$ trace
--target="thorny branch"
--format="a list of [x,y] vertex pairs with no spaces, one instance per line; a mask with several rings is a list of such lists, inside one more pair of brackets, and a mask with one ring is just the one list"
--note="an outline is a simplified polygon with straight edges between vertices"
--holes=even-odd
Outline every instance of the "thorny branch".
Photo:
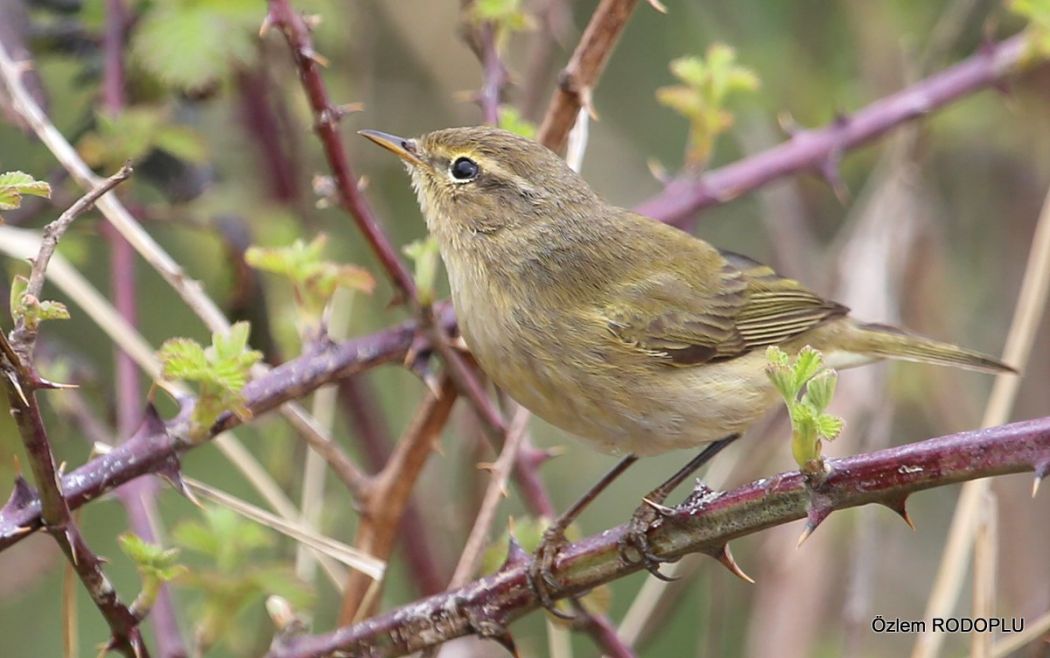
[[[724,202],[782,176],[820,166],[849,149],[877,137],[901,123],[922,116],[979,89],[998,83],[1021,64],[1023,44],[1019,36],[989,47],[972,58],[885,99],[825,129],[798,134],[783,145],[695,179],[679,179],[642,208],[646,213],[665,220],[678,220],[704,207]],[[253,413],[260,414],[281,403],[305,395],[322,384],[405,355],[415,335],[416,325],[408,322],[375,335],[326,347],[320,352],[298,358],[251,383],[245,393]],[[374,247],[400,290],[413,290],[412,280],[385,239],[367,206],[362,220],[354,212],[353,198],[362,199],[351,174],[335,128],[338,111],[329,104],[321,82],[317,56],[309,45],[307,28],[284,0],[271,0],[271,18],[276,22],[283,17],[292,28],[288,34],[313,106],[318,113],[318,131],[326,148],[340,146],[330,159],[345,165],[334,168],[346,208],[358,219]],[[146,473],[177,474],[177,455],[189,447],[174,440],[155,417],[125,444],[61,479],[62,490],[69,508],[76,508],[116,486]],[[588,103],[586,75],[597,77],[623,25],[622,19],[615,29],[585,36],[562,82],[569,81],[555,96],[542,133],[549,145],[559,132],[561,145],[580,107]],[[970,471],[958,464],[926,480],[908,470],[904,493],[946,482],[1021,470],[1034,464],[1041,475],[1047,470],[1045,424],[1031,447],[1040,446],[1042,462],[1010,461],[1003,445],[993,445],[981,455],[998,454],[1003,461]],[[8,504],[0,509],[0,551],[42,525],[48,506],[20,483]],[[615,538],[583,541],[564,555],[559,572],[579,567],[587,578],[601,577],[615,558]],[[751,531],[804,515],[805,496],[799,501],[797,475],[784,476],[768,495],[786,504],[782,516],[755,526]],[[383,629],[396,612],[361,625],[338,631],[332,638],[353,641],[368,629]],[[834,509],[874,501],[870,491],[846,492],[830,504]],[[490,580],[522,585],[523,567],[515,565]],[[939,448],[946,463],[952,460],[952,451],[971,456],[968,446],[948,443]],[[535,605],[525,591],[525,602],[513,599],[507,613],[516,616]],[[589,34],[603,8],[633,8],[634,2],[603,1],[588,30]],[[309,642],[329,641],[323,636],[290,641],[277,649],[312,647]],[[745,500],[738,494],[761,486],[757,483],[717,499],[712,505],[723,510],[725,498]],[[485,619],[472,619],[465,630],[452,628],[463,621],[456,618],[448,631],[461,634],[477,627]],[[232,414],[217,422],[215,432],[240,423]],[[678,523],[661,525],[653,537],[659,548],[669,527]],[[574,587],[589,588],[588,580],[573,580],[570,573],[565,595]],[[840,462],[846,466],[884,454],[878,453]],[[700,550],[701,543],[688,543],[681,551]],[[1011,431],[1019,424],[995,429],[992,434]],[[442,318],[444,327],[454,325],[450,314]],[[446,594],[436,598],[446,603],[457,600]],[[469,595],[476,584],[459,591]],[[590,41],[593,50],[589,54],[583,45]],[[603,554],[608,559],[590,562]],[[588,547],[602,549],[593,555]]]
[[[47,266],[61,238],[74,220],[92,207],[97,200],[131,176],[133,170],[129,164],[125,164],[116,174],[104,180],[79,199],[56,220],[44,228],[39,252],[35,258],[24,294],[36,299],[40,298],[43,287]],[[12,346],[20,355],[23,361],[30,361],[32,348],[35,342],[36,331],[29,327],[23,319],[19,319],[11,337]]]
[[[729,541],[775,526],[807,517],[807,529],[817,526],[833,511],[876,502],[903,516],[906,498],[914,492],[973,479],[1034,470],[1038,479],[1050,473],[1050,416],[989,429],[964,432],[829,462],[832,471],[816,491],[809,488],[804,475],[796,471],[765,478],[726,492],[714,492],[700,484],[681,506],[652,526],[650,538],[659,556],[674,559],[689,553],[705,553],[724,560]],[[539,606],[527,583],[527,557],[513,551],[501,570],[456,590],[426,598],[355,625],[321,635],[276,637],[268,658],[313,658],[337,652],[374,657],[405,655],[468,634],[495,636],[510,622]],[[639,570],[639,564],[623,564],[617,548],[627,526],[618,526],[566,547],[555,566],[560,583],[556,597],[572,596]]]
[[339,131],[339,123],[343,112],[331,102],[321,74],[323,59],[314,49],[309,28],[302,17],[291,6],[289,0],[270,0],[267,23],[280,28],[288,42],[299,70],[301,81],[316,119],[315,128],[332,171],[340,205],[352,216],[400,294],[410,303],[415,303],[416,289],[414,279],[385,235],[371,206],[358,186],[345,150]]
[[568,64],[560,75],[558,88],[551,100],[537,135],[537,140],[559,154],[564,152],[569,132],[573,126],[581,107],[593,114],[592,91],[638,0],[602,0],[592,16]]
[[[120,599],[102,569],[102,560],[88,546],[73,518],[37,399],[38,390],[55,387],[40,378],[32,364],[36,332],[20,317],[10,339],[0,331],[0,368],[11,414],[14,418],[39,492],[40,519],[43,526],[59,545],[110,628],[111,638],[108,645],[131,657],[149,656],[137,624],[139,620]],[[45,237],[34,263],[26,293],[38,298],[42,289],[44,272],[61,236],[71,223],[98,199],[130,176],[131,170],[126,165],[114,176],[96,186],[45,229]],[[24,480],[18,479],[11,501],[26,501],[33,496]]]
[[[306,396],[321,386],[381,364],[401,361],[411,345],[417,329],[414,322],[406,322],[376,334],[336,343],[289,361],[248,383],[243,391],[245,405],[253,419],[289,401]],[[176,440],[161,421],[150,416],[142,429],[107,454],[96,458],[62,478],[62,488],[70,508],[75,509],[126,482],[145,474],[160,474],[178,481],[178,454],[196,446]],[[42,527],[40,499],[27,493],[15,496],[0,511],[0,551]],[[209,433],[210,439],[242,422],[236,414],[227,413],[220,417]],[[442,326],[453,327],[451,312],[441,315]]]
[[640,213],[666,222],[680,223],[702,209],[727,202],[781,177],[813,169],[833,181],[837,175],[835,168],[843,153],[860,146],[907,122],[925,117],[937,110],[974,92],[996,85],[1023,66],[1029,53],[1027,34],[1022,33],[998,43],[990,43],[969,58],[893,94],[878,100],[850,115],[840,117],[826,127],[796,133],[787,142],[697,177],[687,176],[674,180],[660,193],[635,208]]

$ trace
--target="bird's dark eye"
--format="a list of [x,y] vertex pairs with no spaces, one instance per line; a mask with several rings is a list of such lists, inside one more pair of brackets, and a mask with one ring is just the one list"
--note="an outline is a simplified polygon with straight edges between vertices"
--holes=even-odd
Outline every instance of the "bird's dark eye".
[[478,175],[479,167],[474,161],[466,157],[459,157],[453,163],[450,170],[453,178],[462,181],[468,181],[473,179]]

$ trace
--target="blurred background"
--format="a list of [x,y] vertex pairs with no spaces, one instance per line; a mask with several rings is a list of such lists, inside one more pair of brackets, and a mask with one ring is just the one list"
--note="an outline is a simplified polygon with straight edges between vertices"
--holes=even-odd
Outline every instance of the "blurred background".
[[[33,57],[32,87],[59,129],[100,172],[112,172],[128,156],[141,164],[121,195],[145,227],[233,317],[253,320],[253,344],[275,363],[299,353],[291,288],[276,277],[247,271],[240,256],[247,245],[281,246],[326,232],[328,257],[372,270],[378,289],[339,302],[346,335],[365,335],[408,317],[348,216],[319,202],[327,170],[287,46],[277,33],[257,38],[266,8],[261,1],[162,0],[129,2],[126,109],[119,119],[103,110],[101,46],[107,8],[102,0],[0,0],[0,38],[8,51]],[[750,255],[852,307],[860,318],[894,323],[996,355],[1002,350],[1038,215],[1050,181],[1050,72],[1045,66],[958,102],[865,148],[842,154],[840,195],[817,175],[791,177],[699,214],[689,228],[720,247]],[[985,40],[1009,37],[1025,23],[998,0],[851,1],[668,0],[666,16],[640,2],[593,96],[596,111],[581,172],[599,192],[618,205],[633,206],[656,194],[686,160],[690,122],[657,100],[656,89],[678,83],[668,64],[724,42],[761,83],[727,100],[735,123],[713,142],[707,166],[716,167],[781,142],[790,126],[817,127],[973,54]],[[758,584],[746,585],[707,558],[679,568],[686,574],[658,606],[637,602],[643,574],[613,583],[598,601],[616,624],[624,618],[642,656],[898,656],[911,650],[915,637],[872,633],[871,618],[922,618],[959,488],[947,487],[916,495],[908,502],[915,532],[882,507],[834,513],[799,550],[800,522],[735,541],[733,554]],[[362,104],[341,123],[350,159],[394,244],[404,245],[424,236],[419,212],[400,163],[352,133],[366,127],[406,135],[483,121],[474,99],[482,69],[461,36],[465,20],[459,2],[424,0],[295,0],[293,6],[320,19],[313,34],[333,101]],[[204,513],[165,486],[155,500],[167,544],[180,546],[192,574],[173,589],[183,636],[200,640],[208,656],[255,656],[266,650],[272,630],[261,603],[273,591],[288,597],[323,631],[335,623],[339,597],[320,573],[294,575],[295,542],[225,512]],[[847,430],[825,452],[836,457],[977,427],[992,380],[984,375],[906,364],[844,371],[833,410],[847,419]],[[466,405],[460,403],[436,453],[426,467],[413,500],[436,573],[449,578],[488,480],[475,464],[494,459]],[[71,306],[72,321],[47,324],[41,348],[44,367],[79,382],[82,410],[45,405],[56,452],[72,469],[90,457],[80,413],[114,427],[114,345],[70,300],[51,292]],[[0,555],[0,653],[9,658],[61,655],[63,558],[50,538],[39,533]],[[1029,497],[1031,475],[995,479],[999,526],[998,615],[1033,620],[1050,609],[1050,506]],[[596,1],[534,0],[520,3],[523,29],[507,33],[503,54],[513,80],[505,99],[515,122],[537,121]],[[54,184],[54,200],[4,214],[9,224],[39,229],[80,194],[47,150],[25,131],[0,95],[0,171],[22,170]],[[729,487],[793,468],[786,422],[777,415],[721,456],[708,477],[713,486]],[[530,427],[538,447],[564,447],[541,471],[559,510],[568,505],[614,462],[536,419]],[[136,263],[140,330],[154,346],[175,335],[206,341],[207,332],[154,271]],[[424,393],[423,384],[403,367],[384,366],[359,378],[378,434],[397,438]],[[299,497],[306,451],[285,423],[265,417],[236,432],[293,500]],[[588,535],[626,520],[639,498],[677,468],[686,454],[646,459],[588,509],[578,525]],[[115,543],[127,524],[123,507],[111,496],[84,508],[79,515],[90,546],[111,560],[106,572],[127,599],[140,588],[134,566]],[[96,285],[109,290],[109,257],[100,215],[80,218],[59,250]],[[1043,320],[1012,417],[1044,416],[1050,406],[1050,324]],[[257,503],[260,499],[211,444],[185,454],[186,474]],[[357,517],[343,487],[329,477],[322,522],[326,534],[351,542]],[[381,607],[409,602],[434,586],[414,579],[398,550]],[[107,629],[79,586],[77,625],[81,655],[92,655]],[[524,656],[548,655],[544,616],[533,613],[511,627]],[[11,483],[22,445],[7,414],[0,414],[0,482]],[[346,413],[335,413],[334,435],[360,463],[371,463]],[[447,647],[443,655],[504,655],[496,644],[468,641]],[[496,536],[524,512],[513,489],[494,526]],[[966,655],[970,637],[948,636],[942,656]],[[597,655],[590,638],[575,635],[575,656]],[[3,286],[27,267],[4,257]],[[1045,643],[1016,655],[1049,656]],[[956,612],[970,610],[968,588]],[[161,395],[165,415],[175,407]]]

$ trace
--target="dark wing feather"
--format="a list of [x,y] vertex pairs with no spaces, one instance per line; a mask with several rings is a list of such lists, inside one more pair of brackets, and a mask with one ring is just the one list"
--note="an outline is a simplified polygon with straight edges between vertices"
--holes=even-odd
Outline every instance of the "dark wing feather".
[[770,267],[731,252],[720,252],[721,259],[706,267],[698,264],[713,260],[700,251],[687,250],[661,256],[693,259],[691,263],[682,262],[680,267],[671,266],[658,273],[624,286],[613,297],[618,302],[605,310],[609,329],[622,341],[672,365],[685,366],[730,359],[759,348],[784,342],[813,328],[828,319],[846,314],[849,310],[840,304],[824,300],[795,281],[781,277]]

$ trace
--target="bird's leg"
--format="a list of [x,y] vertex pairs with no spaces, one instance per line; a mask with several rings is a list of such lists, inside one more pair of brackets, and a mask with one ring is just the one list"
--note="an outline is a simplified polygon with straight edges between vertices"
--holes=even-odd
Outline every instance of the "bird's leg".
[[[733,434],[710,444],[671,477],[648,494],[635,511],[620,544],[620,557],[627,564],[643,563],[645,567],[652,575],[663,580],[670,580],[659,572],[659,564],[666,561],[653,554],[648,538],[647,533],[652,523],[662,516],[666,516],[673,511],[662,504],[672,491],[724,448],[740,436]],[[633,558],[630,554],[632,550],[638,554],[638,559]]]
[[628,455],[622,459],[546,529],[528,572],[529,585],[545,609],[556,616],[567,619],[573,618],[556,609],[554,602],[550,595],[550,589],[558,587],[558,582],[554,576],[553,569],[558,553],[568,543],[564,532],[575,520],[585,508],[621,474],[638,459],[636,455]]

